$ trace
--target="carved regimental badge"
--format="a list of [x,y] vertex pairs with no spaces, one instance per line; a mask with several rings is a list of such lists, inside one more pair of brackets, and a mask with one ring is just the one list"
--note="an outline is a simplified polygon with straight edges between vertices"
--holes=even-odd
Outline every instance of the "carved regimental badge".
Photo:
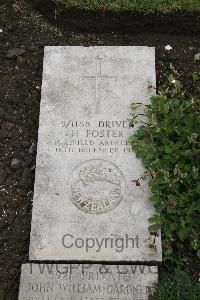
[[71,175],[70,183],[71,191],[71,200],[74,205],[81,210],[87,213],[92,214],[100,214],[105,213],[111,211],[117,207],[121,201],[125,193],[125,180],[123,175],[119,168],[113,164],[105,160],[96,159],[83,162],[76,167],[73,171]]

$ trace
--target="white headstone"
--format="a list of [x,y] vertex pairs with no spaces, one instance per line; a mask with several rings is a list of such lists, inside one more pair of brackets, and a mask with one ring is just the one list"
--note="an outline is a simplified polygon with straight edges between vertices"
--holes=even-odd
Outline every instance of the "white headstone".
[[129,116],[132,102],[149,103],[150,96],[153,92],[147,88],[150,80],[155,86],[155,55],[154,48],[142,47],[118,47],[45,47],[38,147],[30,249],[30,260],[124,261],[137,262],[161,261],[161,253],[160,236],[155,239],[155,247],[149,247],[148,219],[154,212],[152,205],[149,200],[149,192],[148,183],[144,181],[139,187],[132,181],[141,177],[144,171],[141,161],[136,157],[127,141],[135,129],[129,128]]
[[135,265],[128,266],[122,265],[103,265],[95,264],[91,265],[66,264],[61,265],[49,264],[24,264],[22,268],[20,284],[19,300],[34,300],[38,299],[45,300],[117,300],[148,300],[154,291],[158,276],[157,271],[157,267],[153,266]]

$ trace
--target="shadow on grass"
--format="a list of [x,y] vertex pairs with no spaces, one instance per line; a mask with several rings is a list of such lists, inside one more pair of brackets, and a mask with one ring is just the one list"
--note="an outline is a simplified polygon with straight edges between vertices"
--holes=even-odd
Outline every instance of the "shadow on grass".
[[48,21],[61,28],[68,31],[71,30],[83,32],[94,32],[99,33],[116,31],[123,33],[154,32],[158,33],[189,34],[197,34],[200,30],[200,18],[198,13],[182,13],[178,12],[169,14],[159,13],[147,13],[149,14],[128,11],[124,12],[120,12],[95,10],[84,10],[77,8],[67,8],[61,4],[57,4],[52,0],[25,0],[30,3],[34,9],[40,12]]

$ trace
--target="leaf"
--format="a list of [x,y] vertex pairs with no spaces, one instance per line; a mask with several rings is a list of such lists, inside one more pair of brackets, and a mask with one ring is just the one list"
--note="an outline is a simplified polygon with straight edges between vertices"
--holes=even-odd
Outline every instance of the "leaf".
[[200,249],[198,249],[197,254],[197,255],[200,259]]
[[196,53],[194,60],[196,61],[200,61],[200,53],[198,53],[197,55]]
[[164,105],[163,103],[163,113],[166,114],[169,112],[169,103],[165,103]]
[[171,73],[168,77],[169,84],[170,83],[172,83],[174,79],[174,75],[172,74]]
[[171,223],[170,225],[170,229],[173,231],[175,231],[177,227],[177,224],[175,223]]
[[196,72],[192,74],[193,78],[193,81],[196,81],[200,80],[200,73]]
[[172,214],[176,214],[176,208],[172,207],[168,207],[167,210],[168,213]]
[[167,144],[164,148],[165,153],[169,153],[167,154],[172,153],[172,150],[170,146],[168,145]]
[[131,109],[134,111],[135,110],[139,107],[140,107],[140,105],[136,103],[132,103],[131,105]]
[[177,232],[177,233],[181,241],[183,241],[187,238],[189,237],[189,231],[191,230],[187,229],[189,228],[183,227],[178,231]]

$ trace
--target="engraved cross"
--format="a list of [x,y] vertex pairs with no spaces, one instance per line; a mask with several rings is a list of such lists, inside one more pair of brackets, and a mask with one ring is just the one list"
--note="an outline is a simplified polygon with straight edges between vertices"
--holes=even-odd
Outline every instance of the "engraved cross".
[[[105,58],[101,56],[98,56],[95,58],[98,62],[98,74],[95,76],[84,76],[83,79],[87,80],[87,79],[91,81],[92,80],[96,81],[95,82],[95,96],[96,110],[96,114],[100,114],[101,112],[101,88],[103,80],[107,79],[107,80],[111,79],[115,79],[115,81],[117,77],[116,76],[112,76],[104,75],[102,73],[102,60]],[[109,85],[109,82],[108,83]]]

